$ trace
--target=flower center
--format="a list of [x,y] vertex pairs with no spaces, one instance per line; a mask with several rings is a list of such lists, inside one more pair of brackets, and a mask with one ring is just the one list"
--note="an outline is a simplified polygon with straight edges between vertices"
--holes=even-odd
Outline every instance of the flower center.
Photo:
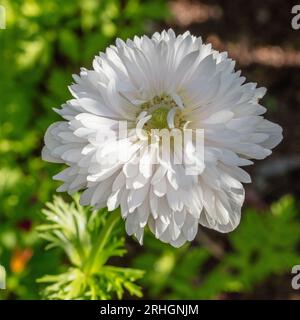
[[[160,96],[156,96],[151,100],[142,104],[141,107],[141,112],[139,118],[143,123],[143,127],[147,130],[156,129],[171,129],[175,128],[182,129],[185,122],[184,118],[182,114],[182,110],[172,97],[168,95],[164,95]],[[182,107],[181,99],[178,97],[180,104]]]
[[146,126],[152,128],[161,129],[168,128],[168,126],[167,117],[170,110],[166,107],[163,106],[153,111],[151,119],[146,123]]

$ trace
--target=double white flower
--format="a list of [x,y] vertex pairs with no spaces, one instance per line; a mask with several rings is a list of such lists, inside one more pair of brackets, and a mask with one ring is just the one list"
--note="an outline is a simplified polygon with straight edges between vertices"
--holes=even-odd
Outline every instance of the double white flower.
[[[244,84],[245,78],[234,70],[235,63],[224,53],[213,50],[210,44],[203,44],[201,38],[192,36],[189,32],[176,37],[173,30],[153,34],[152,39],[145,36],[124,42],[119,39],[103,53],[95,57],[92,70],[81,69],[80,76],[74,75],[75,83],[69,87],[74,98],[55,111],[65,119],[52,125],[46,131],[43,158],[51,162],[65,163],[69,167],[53,178],[65,182],[58,190],[71,193],[85,189],[80,198],[82,205],[90,205],[101,208],[107,206],[110,211],[120,206],[122,215],[126,222],[126,231],[142,242],[144,228],[147,224],[158,239],[177,247],[195,238],[199,224],[223,232],[230,232],[239,224],[244,196],[243,183],[250,183],[250,176],[240,167],[252,164],[251,159],[262,159],[271,154],[271,150],[282,140],[282,128],[260,116],[267,110],[258,103],[265,93],[265,88],[257,89],[255,83]],[[175,129],[179,132],[200,129],[204,130],[203,145],[204,159],[196,167],[193,174],[187,174],[187,158],[193,158],[197,163],[197,156],[201,157],[195,146],[195,139],[191,138],[182,148],[184,155],[182,163],[174,162],[179,146],[171,139],[168,157],[161,156],[162,137],[155,134],[155,129]],[[119,137],[120,120],[127,125],[127,137]],[[120,161],[119,154],[126,151],[125,161]],[[145,130],[142,139],[136,128]],[[110,139],[104,138],[109,133]]]

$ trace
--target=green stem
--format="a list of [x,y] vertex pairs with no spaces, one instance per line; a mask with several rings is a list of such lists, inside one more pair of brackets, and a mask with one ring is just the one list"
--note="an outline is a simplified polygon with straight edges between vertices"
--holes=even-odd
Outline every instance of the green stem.
[[89,275],[93,268],[99,254],[104,248],[109,238],[111,233],[121,217],[120,213],[118,211],[120,210],[116,210],[113,212],[108,214],[110,215],[109,219],[106,222],[102,230],[97,237],[95,242],[92,247],[90,254],[89,259],[88,259],[84,269],[86,275]]

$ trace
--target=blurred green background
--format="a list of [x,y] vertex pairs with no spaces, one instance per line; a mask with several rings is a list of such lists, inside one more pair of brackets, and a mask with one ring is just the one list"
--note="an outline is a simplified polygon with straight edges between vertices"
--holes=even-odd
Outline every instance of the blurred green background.
[[64,269],[66,262],[59,250],[44,251],[45,243],[37,236],[36,227],[43,219],[41,211],[47,201],[51,200],[58,185],[51,177],[60,170],[60,166],[43,162],[40,157],[44,132],[49,125],[60,118],[51,109],[59,106],[71,96],[66,87],[72,82],[71,74],[78,73],[81,65],[90,69],[93,57],[119,37],[123,39],[172,27],[179,33],[188,30],[212,43],[216,49],[229,51],[229,55],[237,60],[237,65],[248,79],[268,88],[268,92],[262,103],[268,107],[268,117],[279,123],[284,129],[284,140],[269,159],[257,163],[248,170],[253,176],[253,183],[246,188],[246,200],[241,223],[237,230],[227,236],[202,228],[194,242],[179,249],[174,249],[157,241],[151,236],[146,235],[145,244],[142,248],[132,239],[127,237],[126,242],[128,253],[124,258],[112,262],[117,265],[126,265],[147,271],[139,283],[143,288],[144,298],[211,299],[262,299],[269,298],[300,299],[300,292],[291,288],[291,267],[300,263],[300,230],[299,226],[300,164],[300,72],[300,32],[291,28],[291,11],[294,1],[246,1],[136,0],[121,1],[115,0],[10,0],[0,0],[0,4],[6,9],[6,30],[0,30],[0,252],[0,262],[7,270],[7,290],[0,290],[0,299],[39,299],[42,286],[35,280],[46,274],[55,274]]

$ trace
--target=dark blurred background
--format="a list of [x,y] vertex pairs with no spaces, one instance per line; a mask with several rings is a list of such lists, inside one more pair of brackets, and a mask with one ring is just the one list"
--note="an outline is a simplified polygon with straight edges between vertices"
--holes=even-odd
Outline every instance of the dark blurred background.
[[294,15],[290,12],[297,1],[276,0],[252,1],[233,0],[209,1],[176,0],[170,1],[152,0],[89,0],[83,1],[75,0],[1,0],[0,4],[6,9],[6,29],[0,31],[0,117],[0,263],[7,269],[7,290],[0,292],[2,299],[38,299],[40,287],[36,282],[37,278],[45,274],[57,273],[64,268],[65,262],[58,250],[44,251],[44,243],[38,238],[35,228],[42,220],[40,212],[46,201],[50,201],[58,185],[51,177],[60,170],[60,166],[43,163],[40,156],[44,133],[49,124],[59,119],[52,109],[71,97],[66,87],[72,82],[71,74],[78,73],[81,65],[90,69],[93,57],[119,37],[123,39],[136,35],[149,34],[171,27],[179,34],[187,30],[213,44],[214,49],[228,52],[237,62],[236,66],[248,80],[269,88],[262,102],[268,109],[267,118],[280,124],[284,131],[284,140],[268,159],[258,162],[248,170],[253,178],[253,183],[246,186],[246,201],[241,223],[237,230],[227,236],[202,228],[194,242],[179,249],[174,249],[146,236],[144,247],[140,247],[133,239],[127,238],[128,255],[121,260],[116,259],[113,263],[130,265],[147,271],[141,282],[145,298],[216,299],[300,299],[300,292],[291,287],[293,265],[300,264],[300,230],[299,226],[300,164],[300,30],[294,30],[290,24]]

